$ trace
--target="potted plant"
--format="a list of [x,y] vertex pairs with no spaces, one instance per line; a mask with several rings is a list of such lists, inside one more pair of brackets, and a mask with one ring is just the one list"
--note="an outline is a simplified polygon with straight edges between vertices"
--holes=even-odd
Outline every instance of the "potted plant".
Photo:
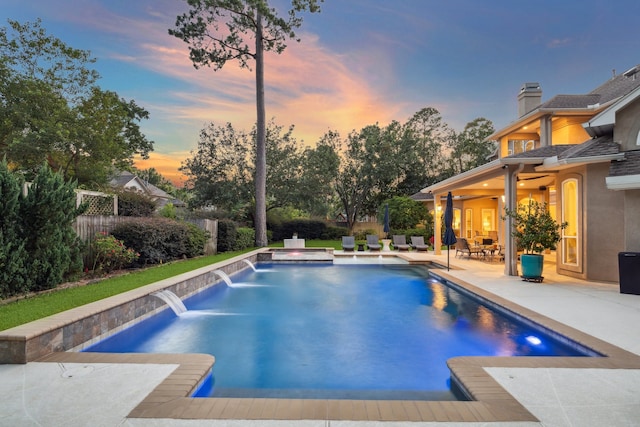
[[506,216],[513,218],[515,222],[511,234],[516,240],[519,248],[523,249],[525,253],[521,255],[522,277],[526,280],[542,281],[543,257],[542,252],[548,249],[555,250],[557,244],[561,239],[561,230],[567,227],[568,223],[558,223],[550,214],[545,203],[540,203],[531,199],[527,205],[522,204],[515,210],[505,209]]

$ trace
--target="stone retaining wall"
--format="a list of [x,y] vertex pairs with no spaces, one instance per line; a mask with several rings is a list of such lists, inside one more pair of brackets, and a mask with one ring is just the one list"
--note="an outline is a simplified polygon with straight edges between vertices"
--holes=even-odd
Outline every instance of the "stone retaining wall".
[[222,281],[214,272],[219,269],[229,275],[249,267],[242,259],[256,261],[261,250],[253,252],[151,284],[140,288],[63,312],[0,332],[0,364],[14,364],[25,363],[37,360],[53,352],[78,351],[147,318],[160,311],[169,308],[164,302],[151,294],[157,291],[166,289],[171,291],[183,299]]

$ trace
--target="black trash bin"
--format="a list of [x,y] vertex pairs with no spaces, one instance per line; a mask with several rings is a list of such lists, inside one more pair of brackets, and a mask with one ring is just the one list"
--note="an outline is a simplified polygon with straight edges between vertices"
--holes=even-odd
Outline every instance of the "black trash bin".
[[640,295],[640,252],[620,252],[618,256],[619,264],[620,293]]

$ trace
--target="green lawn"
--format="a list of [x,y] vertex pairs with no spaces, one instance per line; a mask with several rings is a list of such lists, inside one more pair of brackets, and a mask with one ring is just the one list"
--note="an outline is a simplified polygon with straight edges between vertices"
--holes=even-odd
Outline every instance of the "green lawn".
[[[7,329],[102,299],[190,271],[225,260],[244,253],[251,252],[254,248],[242,251],[225,253],[182,261],[178,261],[162,265],[134,271],[124,275],[101,280],[87,285],[57,290],[22,299],[0,306],[0,331]],[[324,247],[340,249],[342,244],[338,241],[308,240],[305,243],[307,247]],[[280,242],[269,246],[276,247],[282,247],[284,243]]]

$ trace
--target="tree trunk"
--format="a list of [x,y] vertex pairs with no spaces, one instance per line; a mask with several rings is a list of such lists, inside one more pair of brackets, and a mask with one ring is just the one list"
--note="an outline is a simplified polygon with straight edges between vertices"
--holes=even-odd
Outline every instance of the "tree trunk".
[[256,45],[256,93],[257,115],[256,154],[255,185],[255,192],[256,208],[254,221],[255,231],[255,243],[257,247],[262,247],[267,246],[266,213],[266,140],[265,102],[264,89],[264,57],[262,27],[260,12],[257,12]]

